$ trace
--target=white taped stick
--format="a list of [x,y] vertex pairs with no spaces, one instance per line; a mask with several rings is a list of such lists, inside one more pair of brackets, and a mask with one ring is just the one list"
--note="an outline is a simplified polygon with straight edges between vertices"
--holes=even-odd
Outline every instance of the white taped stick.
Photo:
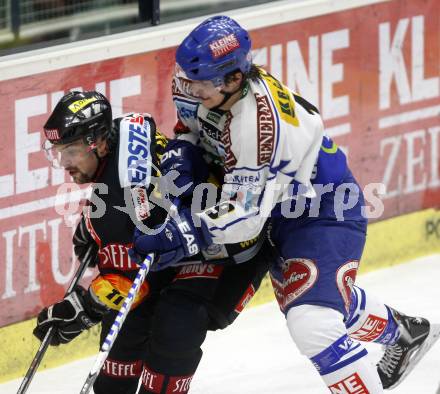
[[133,302],[136,297],[143,282],[150,269],[151,265],[154,260],[154,254],[149,254],[145,259],[140,268],[123,304],[118,313],[102,345],[96,360],[90,371],[86,380],[79,394],[85,394],[89,393],[116,339],[130,309]]

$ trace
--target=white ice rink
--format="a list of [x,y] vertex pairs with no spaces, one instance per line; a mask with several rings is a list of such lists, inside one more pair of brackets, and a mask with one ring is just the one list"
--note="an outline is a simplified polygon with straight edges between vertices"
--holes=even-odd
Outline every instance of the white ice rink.
[[[191,394],[318,394],[327,392],[319,377],[309,362],[299,354],[289,337],[284,319],[274,302],[244,312],[233,326],[222,332],[210,333],[204,345],[204,356],[192,384]],[[434,322],[440,323],[440,254],[419,259],[407,264],[374,272],[358,278],[358,284],[381,298],[382,300],[408,314],[422,315]],[[95,358],[89,358],[57,368],[37,373],[27,393],[53,394],[63,394],[78,393]],[[438,342],[405,381],[398,387],[390,392],[398,394],[434,394],[440,382],[440,342]],[[21,380],[16,380],[0,385],[0,394],[15,394]],[[378,358],[380,349],[378,345],[368,346],[370,357]]]

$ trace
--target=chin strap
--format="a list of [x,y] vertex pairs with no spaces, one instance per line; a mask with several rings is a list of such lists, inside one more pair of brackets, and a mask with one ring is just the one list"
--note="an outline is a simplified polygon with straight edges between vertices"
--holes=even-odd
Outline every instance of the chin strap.
[[230,93],[226,92],[222,90],[220,92],[224,97],[220,104],[210,109],[213,110],[219,110],[232,96],[232,95],[236,93],[239,89],[237,91]]
[[235,94],[241,90],[241,94],[240,99],[244,97],[247,93],[249,89],[249,84],[247,80],[243,80],[240,86],[233,92],[225,92],[224,90],[220,90],[220,92],[224,97],[221,103],[216,106],[211,109],[213,110],[218,110]]
[[98,166],[95,173],[92,178],[92,182],[96,182],[96,181],[102,173],[105,167],[106,161],[107,163],[107,158],[105,157],[101,158],[97,155],[96,150],[94,152],[96,156],[98,159]]
[[94,174],[92,175],[91,180],[92,182],[96,182],[97,179],[102,172],[106,162],[105,157],[101,158],[97,153],[96,144],[95,140],[89,139],[87,141],[89,148],[89,152],[94,154],[98,161],[98,165],[96,170]]
[[[95,182],[102,172],[104,168],[107,161],[107,157],[99,157],[96,147],[96,140],[97,136],[95,134],[89,139],[85,140],[89,147],[90,151],[94,153],[98,161],[98,165],[97,169],[92,177],[92,182]],[[109,150],[111,151],[113,147],[116,143],[117,135],[117,129],[113,123],[111,130],[101,135],[105,136],[108,146]]]

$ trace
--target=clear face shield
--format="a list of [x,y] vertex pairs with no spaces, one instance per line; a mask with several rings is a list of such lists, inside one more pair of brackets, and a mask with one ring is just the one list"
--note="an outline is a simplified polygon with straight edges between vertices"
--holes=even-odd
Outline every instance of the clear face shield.
[[212,81],[208,80],[200,81],[196,80],[192,80],[188,78],[182,68],[176,63],[174,77],[177,87],[183,94],[189,97],[198,101],[202,101],[208,99],[222,91],[225,85],[221,82],[216,84]]
[[93,149],[93,146],[87,146],[82,140],[78,140],[69,144],[52,144],[49,140],[45,140],[42,147],[45,153],[46,158],[51,164],[53,168],[60,169],[64,169],[74,167],[79,163],[86,158]]

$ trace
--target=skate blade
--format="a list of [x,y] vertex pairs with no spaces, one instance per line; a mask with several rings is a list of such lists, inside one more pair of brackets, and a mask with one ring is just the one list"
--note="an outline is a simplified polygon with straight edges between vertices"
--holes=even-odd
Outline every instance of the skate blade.
[[414,368],[425,355],[431,348],[440,337],[440,324],[430,324],[430,330],[429,334],[418,351],[414,354],[409,363],[405,371],[401,376],[399,380],[391,386],[386,389],[388,390],[392,389],[399,385]]

